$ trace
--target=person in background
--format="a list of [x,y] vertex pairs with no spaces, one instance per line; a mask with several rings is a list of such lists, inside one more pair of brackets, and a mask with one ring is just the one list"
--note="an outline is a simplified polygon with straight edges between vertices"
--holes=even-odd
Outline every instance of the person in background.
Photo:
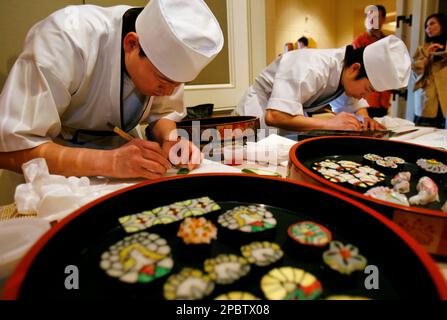
[[286,44],[285,42],[284,49],[284,53],[286,53],[294,50],[294,46],[293,43],[289,42],[287,42]]
[[445,122],[447,106],[447,56],[446,52],[447,30],[447,23],[445,14],[438,13],[429,16],[425,22],[425,44],[417,48],[413,58],[413,70],[417,77],[414,89],[415,93],[415,114],[414,121],[416,125],[425,126],[429,126],[441,128],[445,128]]
[[[183,156],[180,164],[192,169],[201,164],[201,151],[190,142],[178,138],[176,125],[186,114],[183,98],[184,83],[192,81],[209,62],[219,53],[223,46],[223,34],[218,22],[203,0],[152,0],[143,8],[134,8],[127,6],[102,7],[90,5],[70,6],[57,11],[32,27],[26,38],[23,51],[11,71],[0,96],[0,168],[21,172],[22,164],[34,158],[45,158],[51,173],[67,176],[107,176],[119,178],[160,178],[171,166],[172,160],[168,155],[182,145]],[[127,132],[135,128],[140,123],[148,123],[153,142],[137,138],[127,142],[112,131],[109,126],[118,127]]]
[[[356,49],[365,47],[379,40],[384,38],[386,35],[382,32],[382,28],[384,23],[386,19],[386,8],[381,5],[376,5],[379,12],[378,21],[378,29],[373,28],[369,29],[367,24],[367,30],[362,34],[356,37],[353,42],[353,47]],[[370,117],[382,117],[386,115],[391,104],[391,91],[385,91],[383,92],[375,92],[368,95],[365,98],[369,105],[367,109],[368,113]]]
[[[389,36],[367,47],[354,50],[351,46],[335,49],[317,49],[295,50],[279,57],[258,75],[253,85],[248,89],[236,108],[235,113],[241,115],[256,116],[260,118],[262,128],[273,127],[281,129],[280,134],[285,135],[293,134],[301,130],[323,129],[328,130],[372,130],[385,129],[366,113],[367,102],[362,98],[372,92],[381,91],[406,87],[411,73],[411,60],[405,44],[395,36]],[[316,111],[326,106],[330,103],[337,115],[330,119],[322,119],[307,117],[307,113]]]
[[297,48],[300,49],[307,49],[309,46],[309,41],[306,37],[302,36],[304,37],[299,38],[297,42]]

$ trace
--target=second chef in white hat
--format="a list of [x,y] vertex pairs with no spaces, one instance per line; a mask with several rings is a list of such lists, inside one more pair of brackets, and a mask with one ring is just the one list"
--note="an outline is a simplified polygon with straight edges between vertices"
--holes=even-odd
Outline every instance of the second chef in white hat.
[[[369,105],[364,98],[369,92],[390,90],[402,88],[408,85],[411,69],[411,60],[405,44],[395,36],[389,36],[367,47],[354,50],[351,46],[335,49],[326,49],[298,50],[287,53],[279,57],[271,64],[256,78],[254,83],[247,91],[237,107],[236,112],[240,115],[258,116],[261,120],[261,125],[265,127],[273,127],[281,129],[280,133],[286,135],[302,130],[322,129],[329,130],[357,130],[368,129],[372,130],[385,129],[378,123],[369,117],[366,109]],[[337,115],[331,119],[310,117],[308,115],[330,104]]]
[[[8,169],[20,172],[22,164],[34,158],[45,158],[51,173],[69,176],[109,176],[121,178],[142,177],[152,179],[161,177],[171,166],[168,156],[170,148],[177,142],[176,124],[186,113],[183,101],[183,83],[194,79],[201,71],[223,48],[223,35],[218,22],[203,0],[151,0],[144,9],[121,6],[107,8],[89,5],[67,7],[54,13],[34,26],[28,33],[23,50],[11,71],[0,97],[0,169]],[[153,141],[135,139],[128,143],[110,132],[110,124],[129,132],[140,123],[148,123]],[[187,164],[190,170],[201,163],[200,151],[189,142],[185,141],[191,154]]]

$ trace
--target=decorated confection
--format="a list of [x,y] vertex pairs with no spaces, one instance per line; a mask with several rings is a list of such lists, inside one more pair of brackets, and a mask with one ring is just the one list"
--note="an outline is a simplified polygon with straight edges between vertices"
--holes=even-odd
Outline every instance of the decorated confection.
[[343,160],[338,161],[329,160],[313,163],[312,169],[320,174],[328,181],[339,184],[342,183],[346,183],[352,185],[352,186],[366,189],[372,187],[386,179],[386,176],[382,173],[368,166],[364,166],[356,162]]
[[372,154],[371,153],[369,154],[364,155],[364,159],[369,160],[367,161],[375,162],[381,160],[383,160],[383,157],[379,156],[380,155]]
[[353,169],[354,169],[354,171],[362,165],[358,163],[353,161],[345,160],[341,160],[337,162],[346,170]]
[[424,177],[420,179],[416,189],[420,192],[415,196],[411,197],[409,201],[411,205],[426,205],[431,203],[440,201],[439,196],[439,192],[438,187],[434,181],[428,177]]
[[196,199],[188,200],[157,208],[149,211],[145,211],[134,215],[126,216],[119,218],[120,223],[127,233],[131,233],[138,232],[159,224],[168,224],[183,220],[185,218],[195,216],[200,216],[215,211],[220,210],[220,206],[213,200],[207,197],[203,197]]
[[381,167],[391,169],[397,169],[398,167],[398,166],[395,162],[384,160],[380,160],[376,161],[376,164]]
[[281,268],[274,269],[261,278],[261,288],[265,296],[269,300],[313,300],[319,297],[323,290],[321,284],[315,276],[301,269],[289,267],[283,267]]
[[230,292],[230,293],[220,295],[214,299],[217,300],[237,300],[242,301],[261,300],[252,294],[244,292]]
[[228,255],[222,254],[213,259],[209,259],[205,260],[204,266],[204,270],[209,274],[212,280],[219,284],[227,285],[235,282],[249,273],[250,269],[250,264],[245,258],[234,255]]
[[174,264],[171,254],[171,250],[167,243],[167,241],[156,234],[151,234],[143,232],[125,238],[109,248],[101,257],[100,267],[111,277],[117,278],[121,281],[127,283],[149,283],[170,273]]
[[218,219],[218,223],[227,228],[231,230],[235,230],[247,233],[253,233],[260,232],[271,229],[276,228],[277,222],[272,213],[262,206],[250,205],[252,206],[240,206],[228,211],[220,216]]
[[177,236],[183,239],[185,244],[210,244],[213,239],[216,240],[217,238],[217,229],[215,225],[210,221],[206,220],[206,219],[202,217],[200,218],[186,218],[181,224],[178,231]]
[[318,247],[323,247],[332,241],[332,233],[325,227],[313,222],[305,221],[306,222],[301,222],[291,225],[288,230],[288,233],[291,238],[301,244],[306,245]]
[[406,193],[410,192],[410,188],[411,174],[410,172],[402,172],[398,174],[391,180],[391,184],[393,185],[393,190],[399,193],[405,194]]
[[444,164],[434,159],[420,159],[417,161],[417,165],[427,172],[437,174],[446,174],[447,172],[447,165]]
[[262,267],[268,266],[276,262],[282,258],[284,254],[279,245],[275,243],[265,242],[254,242],[254,243],[241,247],[241,251],[244,258],[250,263]]
[[335,161],[327,159],[328,160],[323,160],[325,161],[315,163],[314,166],[322,167],[322,168],[338,170],[342,170],[342,168],[340,164],[339,164]]
[[326,264],[333,270],[345,275],[350,275],[356,271],[361,271],[365,269],[367,265],[367,261],[365,257],[359,254],[358,248],[350,244],[346,245],[338,241],[334,241],[330,243],[330,249],[323,253],[323,259]]
[[206,298],[213,292],[215,285],[208,275],[199,270],[188,268],[183,268],[179,274],[176,274],[169,277],[163,287],[164,296],[166,300],[200,300]]
[[397,157],[391,156],[389,156],[384,158],[385,161],[395,163],[395,164],[400,165],[405,164],[406,161],[404,159]]
[[371,189],[364,194],[367,196],[380,200],[404,206],[410,206],[410,205],[406,196],[397,192],[396,191],[386,187],[378,187]]

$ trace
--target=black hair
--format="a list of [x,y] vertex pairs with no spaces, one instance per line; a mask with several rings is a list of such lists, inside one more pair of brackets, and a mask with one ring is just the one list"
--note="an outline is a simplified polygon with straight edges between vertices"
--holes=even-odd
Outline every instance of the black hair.
[[426,30],[428,21],[432,18],[434,18],[437,20],[441,27],[441,34],[438,36],[433,37],[429,37],[425,31],[425,42],[428,43],[436,43],[440,44],[444,46],[446,44],[447,40],[447,20],[445,15],[441,13],[437,13],[431,15],[426,18],[424,25],[424,30],[425,28]]
[[385,18],[387,14],[386,8],[382,5],[375,5],[381,14],[381,16]]
[[[123,41],[126,35],[131,32],[136,32],[136,26],[135,28],[136,19],[143,9],[144,8],[132,8],[128,10],[127,10],[123,16],[122,37],[122,41]],[[140,45],[140,49],[139,56],[142,57],[146,57],[146,55]]]
[[307,38],[303,36],[304,37],[299,38],[298,41],[299,42],[303,43],[306,47],[308,46],[309,42]]
[[357,75],[356,80],[362,79],[363,78],[367,78],[367,75],[365,67],[363,58],[365,47],[355,49],[351,46],[347,46],[346,53],[344,61],[344,68],[348,68],[354,64],[358,63],[362,66],[359,70],[359,74]]

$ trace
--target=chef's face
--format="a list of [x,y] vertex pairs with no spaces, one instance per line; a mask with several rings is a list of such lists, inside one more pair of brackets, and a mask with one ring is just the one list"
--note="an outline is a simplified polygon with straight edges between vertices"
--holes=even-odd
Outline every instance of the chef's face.
[[376,92],[370,82],[365,76],[365,78],[357,79],[359,72],[360,64],[356,63],[351,66],[344,69],[342,77],[342,84],[345,90],[346,95],[358,99],[364,98],[370,94]]
[[138,40],[138,35],[132,32],[127,34],[124,41],[125,65],[128,73],[136,88],[143,94],[147,96],[170,96],[181,83],[170,80],[157,69],[146,56],[139,53],[141,49]]
[[426,24],[426,33],[430,38],[433,37],[441,35],[442,31],[442,28],[438,20],[434,17],[433,17],[429,19]]

